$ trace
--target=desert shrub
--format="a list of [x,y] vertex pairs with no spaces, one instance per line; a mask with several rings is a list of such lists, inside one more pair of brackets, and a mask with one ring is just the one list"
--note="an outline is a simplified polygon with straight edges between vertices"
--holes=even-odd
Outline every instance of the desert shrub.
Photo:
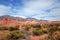
[[37,36],[42,35],[46,32],[45,31],[41,29],[37,29],[33,30],[33,35]]
[[58,29],[56,28],[58,27],[53,24],[50,24],[49,28],[48,29],[49,37],[51,40],[55,39],[53,37],[53,33],[57,31]]
[[25,30],[29,31],[29,30],[31,27],[30,26],[26,26],[25,29]]
[[9,31],[19,30],[19,26],[18,25],[14,27],[9,27]]
[[15,28],[15,30],[19,30],[19,25],[17,25],[13,28]]
[[48,28],[49,26],[49,24],[42,24],[40,25],[44,28]]
[[35,28],[41,28],[40,24],[33,24],[32,27]]
[[58,27],[54,25],[50,25],[49,32],[52,33],[58,30],[57,27],[58,29]]
[[52,27],[52,29],[51,27],[49,31],[52,33],[56,31],[57,29],[54,27]]
[[19,39],[24,38],[24,33],[19,31],[12,31],[8,37],[10,39]]
[[26,25],[24,25],[25,30],[28,31],[29,31],[29,30],[32,26],[28,24]]
[[12,31],[8,33],[5,33],[1,36],[0,34],[0,40],[19,40],[25,38],[24,35],[24,33],[20,31],[15,31],[17,30],[13,31]]
[[16,30],[12,27],[8,27],[10,28],[7,30],[11,31]]
[[1,26],[3,27],[0,27],[0,30],[7,30],[9,29],[5,26]]

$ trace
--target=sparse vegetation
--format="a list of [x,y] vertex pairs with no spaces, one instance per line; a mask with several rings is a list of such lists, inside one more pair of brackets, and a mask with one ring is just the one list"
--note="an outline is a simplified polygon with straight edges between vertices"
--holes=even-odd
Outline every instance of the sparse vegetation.
[[9,39],[12,40],[12,39],[15,40],[19,39],[24,38],[24,33],[20,31],[12,31],[8,36]]
[[[19,25],[16,25],[16,26],[10,26],[10,27],[7,27],[7,26],[2,26],[0,27],[0,31],[4,32],[4,36],[3,35],[0,35],[1,37],[0,40],[20,40],[20,39],[26,39],[27,40],[29,39],[30,36],[30,34],[31,36],[42,36],[42,35],[47,34],[49,36],[46,38],[48,40],[50,39],[50,40],[60,40],[60,33],[55,35],[57,35],[56,38],[54,39],[54,36],[53,36],[56,31],[60,32],[59,27],[60,25],[59,24],[30,24],[30,25],[28,24],[23,25],[24,28],[21,29],[19,29],[20,26]],[[5,34],[6,33],[5,31],[8,31],[8,34]],[[47,29],[46,28],[47,28]],[[23,30],[22,30],[23,29]],[[46,30],[45,29],[46,29]]]
[[33,35],[38,36],[42,35],[46,32],[44,30],[40,29],[37,29],[33,30]]

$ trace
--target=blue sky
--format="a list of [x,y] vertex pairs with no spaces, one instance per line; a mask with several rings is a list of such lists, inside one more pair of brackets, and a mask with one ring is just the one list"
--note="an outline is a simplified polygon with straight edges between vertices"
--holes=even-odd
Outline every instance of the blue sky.
[[1,15],[5,15],[9,14],[7,15],[17,16],[25,18],[31,18],[29,17],[33,18],[46,20],[55,21],[60,21],[60,0],[0,0],[0,17]]

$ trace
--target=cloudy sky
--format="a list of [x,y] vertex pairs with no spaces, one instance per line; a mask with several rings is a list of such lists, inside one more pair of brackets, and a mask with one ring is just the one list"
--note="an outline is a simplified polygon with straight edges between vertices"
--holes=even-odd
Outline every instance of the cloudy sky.
[[52,20],[56,21],[56,20],[60,21],[60,0],[0,0],[0,16],[3,15],[8,15],[17,16],[25,18],[33,18],[47,20]]

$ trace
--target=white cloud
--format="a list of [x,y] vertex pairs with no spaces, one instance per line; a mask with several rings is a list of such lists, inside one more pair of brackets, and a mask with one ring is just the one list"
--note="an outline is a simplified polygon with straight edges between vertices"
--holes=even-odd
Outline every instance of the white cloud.
[[18,8],[18,12],[17,10],[18,14],[23,13],[21,14],[26,15],[30,16],[34,14],[39,14],[44,13],[42,10],[50,8],[53,4],[55,2],[52,0],[47,1],[49,0],[28,0],[30,1],[25,0],[24,3],[24,8],[23,6],[21,11],[21,9],[19,10]]
[[60,8],[55,8],[57,9],[53,9],[50,14],[54,15],[57,16],[55,15],[60,15]]
[[0,5],[0,15],[4,15],[8,14],[8,10],[9,11],[11,7],[2,5]]
[[18,17],[27,18],[25,16],[13,15],[10,16]]
[[43,0],[38,0],[32,1],[33,0],[29,1],[25,1],[24,4],[25,8],[24,6],[23,12],[29,15],[30,14],[41,13],[38,11],[44,10],[42,9],[46,9],[50,7],[51,7],[54,2],[53,1]]
[[[42,19],[51,20],[60,20],[59,16],[60,18],[59,14],[60,16],[60,3],[57,3],[57,0],[23,0],[24,5],[21,7],[21,6],[17,9],[18,8],[13,8],[12,10],[12,8],[8,6],[0,5],[0,13],[5,14],[7,14],[15,16],[24,17],[22,18],[30,17],[38,19]],[[50,12],[49,12],[45,10],[50,10]],[[9,14],[10,13],[12,14]]]
[[35,1],[27,1],[25,4],[25,5],[27,8],[36,9],[43,9],[51,6],[53,2],[54,1],[44,0],[37,0]]
[[[31,17],[35,18],[40,19],[53,20],[59,20],[60,18],[57,16],[60,15],[60,11],[59,13],[60,9],[60,8],[58,8],[60,3],[56,3],[57,0],[34,0],[36,1],[32,0],[34,1],[30,0],[32,1],[25,1],[24,5],[25,3],[25,9],[24,7],[23,11],[26,15],[39,14]],[[45,12],[44,10],[46,9],[50,9],[52,11],[49,12]],[[42,18],[43,17],[45,18]]]

